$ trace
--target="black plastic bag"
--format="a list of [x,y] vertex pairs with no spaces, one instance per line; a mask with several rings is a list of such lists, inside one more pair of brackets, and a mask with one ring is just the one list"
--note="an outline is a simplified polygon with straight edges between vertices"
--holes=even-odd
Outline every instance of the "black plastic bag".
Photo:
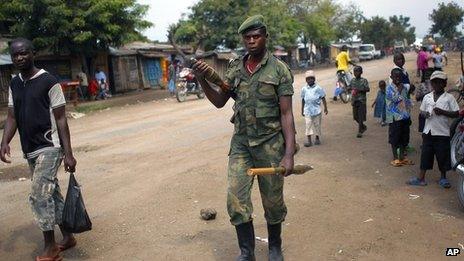
[[86,210],[80,189],[80,187],[75,178],[73,173],[71,173],[64,207],[62,220],[62,224],[65,230],[66,231],[72,233],[81,233],[92,229],[92,224]]

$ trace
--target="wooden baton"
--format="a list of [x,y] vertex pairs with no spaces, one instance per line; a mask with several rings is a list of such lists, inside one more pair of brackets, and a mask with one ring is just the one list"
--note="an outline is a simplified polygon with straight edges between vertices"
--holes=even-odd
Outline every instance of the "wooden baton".
[[[274,175],[279,174],[283,175],[286,171],[284,167],[274,167],[276,168],[270,167],[272,168],[251,168],[247,170],[247,175],[251,176],[260,175]],[[291,174],[300,175],[305,173],[308,171],[313,169],[313,167],[308,165],[296,165],[291,173]]]

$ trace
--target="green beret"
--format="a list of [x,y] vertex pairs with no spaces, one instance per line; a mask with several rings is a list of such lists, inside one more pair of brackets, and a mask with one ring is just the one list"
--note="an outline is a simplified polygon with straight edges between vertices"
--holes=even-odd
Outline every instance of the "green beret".
[[238,30],[238,33],[241,34],[245,33],[247,31],[262,28],[266,28],[266,26],[264,22],[264,17],[261,15],[255,15],[246,19],[240,26]]

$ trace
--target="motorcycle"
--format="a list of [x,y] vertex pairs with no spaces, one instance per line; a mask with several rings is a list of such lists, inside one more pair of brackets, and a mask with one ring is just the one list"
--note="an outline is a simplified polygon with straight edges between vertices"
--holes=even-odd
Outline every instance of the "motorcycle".
[[[458,182],[457,187],[458,199],[462,207],[464,207],[464,110],[460,110],[460,116],[452,124],[450,129],[451,143],[451,161],[453,168],[458,174]],[[464,78],[464,37],[459,39],[458,46],[460,50],[461,54],[461,70],[462,74],[461,77]]]
[[451,161],[452,165],[458,174],[458,180],[457,187],[458,199],[461,205],[464,207],[464,116],[461,112],[461,116],[452,123],[451,128]]
[[176,90],[176,97],[178,102],[184,102],[186,99],[188,95],[195,95],[199,98],[197,99],[202,99],[206,96],[205,95],[202,89],[199,85],[191,69],[186,67],[187,68],[183,68],[179,74],[179,79],[177,83]]

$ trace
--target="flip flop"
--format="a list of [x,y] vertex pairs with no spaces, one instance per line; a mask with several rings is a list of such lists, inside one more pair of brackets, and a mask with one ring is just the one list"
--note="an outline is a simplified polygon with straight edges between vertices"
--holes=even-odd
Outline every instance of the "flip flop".
[[391,160],[390,164],[395,167],[399,167],[403,166],[403,165],[402,161],[401,161],[397,159],[392,161]]
[[57,245],[60,251],[61,252],[62,252],[68,249],[75,247],[77,244],[76,240],[74,243],[74,244],[71,245],[66,247],[64,245],[58,244]]
[[451,188],[451,184],[449,183],[448,179],[440,179],[438,183],[441,187],[446,188],[446,189]]
[[415,164],[412,160],[405,158],[401,161],[401,164],[406,165],[415,165]]
[[54,257],[40,256],[36,256],[36,261],[62,261],[63,259],[59,254]]
[[426,181],[422,181],[420,180],[416,177],[413,177],[408,181],[405,183],[412,186],[427,186],[427,182]]

